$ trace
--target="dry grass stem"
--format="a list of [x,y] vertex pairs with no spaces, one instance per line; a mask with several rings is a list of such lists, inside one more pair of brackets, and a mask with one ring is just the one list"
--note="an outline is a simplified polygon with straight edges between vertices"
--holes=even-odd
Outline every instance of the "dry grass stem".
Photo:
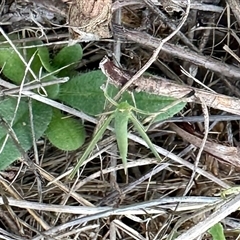
[[[7,99],[17,99],[13,117],[9,122],[0,116],[0,131],[6,132],[0,144],[0,156],[8,141],[13,141],[21,154],[21,158],[0,172],[0,239],[23,240],[116,240],[121,239],[160,240],[207,240],[212,238],[208,230],[218,222],[222,224],[226,240],[240,239],[239,220],[240,194],[232,187],[240,184],[239,124],[240,116],[240,92],[239,88],[240,70],[240,37],[239,33],[240,19],[240,8],[237,0],[199,2],[194,0],[143,0],[98,0],[94,1],[76,0],[14,0],[0,2],[0,33],[2,37],[1,43],[10,46],[22,62],[25,70],[21,83],[17,85],[6,76],[0,59],[1,68],[0,85],[0,104]],[[109,112],[113,112],[115,108],[106,101],[104,112],[94,117],[48,97],[45,88],[53,84],[64,84],[70,81],[74,75],[90,72],[97,69],[107,76],[107,83],[119,87],[119,91],[113,100],[120,101],[124,92],[142,92],[157,96],[173,97],[176,101],[161,110],[167,112],[180,103],[186,103],[185,107],[175,116],[156,122],[152,122],[153,114],[141,120],[141,115],[134,109],[133,113],[138,116],[162,161],[156,159],[146,143],[131,124],[127,125],[128,129],[128,147],[127,162],[128,176],[124,174],[124,165],[121,160],[116,141],[115,129],[110,124],[72,180],[68,176],[87,148],[96,131]],[[86,142],[76,151],[62,151],[52,145],[45,134],[37,140],[34,124],[33,104],[35,100],[59,110],[70,117],[84,124],[86,131]],[[29,48],[34,47],[34,41],[41,41],[41,46],[47,46],[51,60],[65,45],[80,44],[83,50],[82,61],[56,69],[52,73],[44,64],[37,75],[34,70],[35,56],[40,56],[39,49],[26,59]],[[14,131],[14,126],[21,101],[28,103],[33,148],[28,151],[24,151]],[[51,81],[43,82],[43,72],[45,78],[71,68],[71,74],[62,76]],[[226,196],[221,196],[224,189],[228,189]],[[29,82],[29,74],[34,81]],[[11,33],[17,36],[12,40]],[[83,101],[80,95],[78,101]]]

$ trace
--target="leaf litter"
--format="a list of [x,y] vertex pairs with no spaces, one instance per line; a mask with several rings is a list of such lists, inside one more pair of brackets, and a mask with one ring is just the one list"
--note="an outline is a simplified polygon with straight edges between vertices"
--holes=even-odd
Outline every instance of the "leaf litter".
[[[84,55],[77,67],[78,71],[87,72],[97,69],[100,62],[106,54],[113,53],[118,57],[120,45],[120,75],[129,74],[129,81],[138,70],[142,73],[131,85],[135,90],[144,91],[150,85],[150,89],[175,98],[181,98],[194,88],[195,94],[186,100],[187,104],[181,112],[170,119],[154,123],[147,132],[163,160],[160,164],[141,139],[137,136],[134,128],[129,129],[129,142],[127,159],[128,177],[124,173],[124,169],[117,149],[114,135],[110,126],[74,179],[70,180],[68,176],[88,145],[92,136],[98,119],[89,117],[85,122],[87,134],[87,142],[78,151],[66,152],[56,149],[43,137],[36,142],[37,153],[33,148],[28,152],[29,159],[37,161],[36,167],[44,182],[40,183],[31,169],[19,161],[14,163],[6,170],[1,172],[1,221],[0,234],[11,239],[183,239],[184,235],[193,240],[199,236],[203,239],[210,239],[208,230],[216,221],[223,223],[225,239],[237,239],[239,235],[239,213],[235,198],[231,196],[221,200],[219,196],[222,190],[239,184],[239,117],[239,100],[238,79],[240,74],[238,58],[229,51],[222,51],[225,44],[239,56],[239,8],[234,5],[234,1],[228,1],[230,11],[224,11],[225,6],[216,1],[197,3],[191,3],[187,20],[173,38],[162,45],[156,57],[152,58],[153,50],[161,44],[161,40],[169,36],[177,27],[186,12],[188,2],[164,1],[163,6],[154,1],[115,1],[111,7],[115,12],[124,7],[120,19],[112,19],[112,28],[114,40],[83,43]],[[52,11],[57,17],[45,17],[45,22],[37,21],[33,16],[21,18],[21,26],[13,15],[13,11],[25,8],[34,10],[40,1],[35,0],[21,5],[17,0],[12,6],[10,1],[2,1],[6,10],[2,15],[2,22],[10,22],[2,26],[5,32],[20,31],[23,24],[27,29],[28,37],[34,38],[33,31],[42,33],[41,37],[53,52],[63,44],[67,44],[68,33],[64,23],[66,11],[62,14]],[[197,166],[195,162],[205,133],[204,118],[200,97],[207,104],[209,112],[209,130],[206,143]],[[217,212],[220,204],[230,204],[236,207],[229,212],[221,207],[223,215]],[[155,89],[148,82],[158,77],[161,88]],[[153,61],[147,71],[141,72],[142,67],[151,57]],[[206,222],[205,230],[197,229],[193,234],[190,230]],[[189,189],[189,181],[194,172],[194,179]],[[46,3],[40,6],[47,14]],[[67,10],[69,3],[64,3]]]

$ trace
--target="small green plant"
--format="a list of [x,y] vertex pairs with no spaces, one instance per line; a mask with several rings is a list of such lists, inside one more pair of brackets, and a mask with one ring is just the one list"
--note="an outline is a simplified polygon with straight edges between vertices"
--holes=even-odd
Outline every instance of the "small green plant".
[[[33,100],[32,110],[33,118],[33,129],[31,128],[29,106],[27,100],[22,97],[19,106],[16,98],[5,96],[0,102],[0,117],[10,125],[18,141],[22,148],[26,151],[30,149],[33,143],[33,130],[36,140],[45,134],[55,146],[63,150],[74,150],[78,148],[84,143],[85,137],[85,131],[81,121],[71,118],[66,118],[66,116],[60,112],[45,104]],[[82,57],[82,50],[81,46],[77,44],[73,46],[65,47],[56,54],[53,59],[50,59],[48,50],[41,41],[28,43],[24,48],[21,44],[17,44],[16,47],[27,63],[32,72],[26,70],[27,68],[19,56],[9,44],[0,44],[0,66],[5,77],[14,83],[20,85],[24,78],[26,83],[34,80],[34,74],[43,82],[50,82],[56,79],[60,76],[71,76],[76,73],[74,72],[75,65]],[[8,135],[8,130],[0,125],[0,170],[4,169],[21,156],[13,140]],[[60,91],[60,85],[56,84],[44,88],[43,94],[47,93],[48,98],[56,99]],[[12,40],[16,39],[16,34],[11,37]],[[40,88],[37,92],[43,91]]]
[[225,198],[230,195],[235,195],[240,193],[240,186],[236,185],[236,186],[231,187],[222,191],[221,192],[220,194],[223,199],[227,199]]
[[[14,115],[15,108],[17,104],[17,99],[11,98],[6,98],[0,101],[0,116],[6,121],[10,124],[13,118],[14,120],[12,126],[14,132],[18,141],[21,145],[22,148],[26,151],[33,145],[31,126],[30,122],[28,105],[26,101],[21,101],[16,115]],[[8,131],[0,124],[0,169],[4,169],[9,166],[12,162],[22,156],[15,144],[13,140],[10,136],[8,138]],[[41,137],[47,128],[52,116],[52,109],[44,104],[37,102],[33,102],[32,108],[33,112],[33,123],[36,140]]]
[[217,223],[208,230],[208,233],[211,234],[213,240],[226,240],[225,237],[223,227],[221,223]]
[[[42,88],[35,92],[47,93],[48,97],[62,102],[87,114],[94,116],[104,113],[107,100],[105,95],[101,88],[106,82],[106,76],[99,70],[83,73],[79,73],[75,71],[76,63],[80,61],[82,57],[82,47],[78,44],[63,48],[51,60],[48,48],[39,41],[29,43],[24,47],[20,44],[15,44],[18,50],[28,64],[28,69],[24,64],[18,55],[9,44],[0,44],[0,66],[5,77],[19,86],[23,82],[30,82],[35,80],[32,71],[42,82],[47,81],[51,81],[59,77],[70,77],[69,82],[62,84],[56,84],[45,88],[43,92]],[[6,120],[13,130],[17,138],[25,151],[30,149],[33,141],[32,136],[32,131],[34,131],[36,140],[42,136],[46,136],[52,144],[61,149],[66,151],[78,149],[85,142],[85,132],[84,127],[80,120],[69,117],[57,110],[33,100],[33,130],[30,125],[29,108],[28,101],[22,98],[16,112],[17,99],[12,97],[5,96],[4,100],[0,100],[0,117]],[[172,103],[175,99],[163,96],[158,96],[143,92],[133,92],[133,95],[126,91],[122,96],[120,104],[115,103],[115,109],[112,109],[112,115],[108,117],[99,131],[93,139],[80,161],[75,169],[75,173],[82,162],[89,155],[95,144],[102,136],[106,128],[114,117],[115,127],[115,131],[120,152],[126,170],[127,144],[127,132],[128,120],[130,120],[141,135],[146,141],[156,157],[160,158],[148,137],[141,123],[146,113],[155,113],[154,120],[162,120],[170,117],[179,112],[186,104],[182,102],[170,108],[164,113],[159,111]],[[0,170],[4,169],[21,156],[11,138],[7,137],[8,133],[7,130],[0,126]],[[109,95],[108,99],[113,98],[119,90],[115,86],[108,84],[107,91]],[[119,133],[124,130],[124,135]],[[12,38],[16,38],[15,34]]]

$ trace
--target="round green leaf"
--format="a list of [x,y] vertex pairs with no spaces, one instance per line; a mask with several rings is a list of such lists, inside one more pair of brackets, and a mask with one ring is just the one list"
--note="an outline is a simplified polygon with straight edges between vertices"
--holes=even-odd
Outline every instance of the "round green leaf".
[[52,62],[52,64],[55,68],[59,69],[60,68],[66,67],[59,72],[58,76],[66,76],[66,75],[70,76],[71,74],[71,70],[75,68],[76,64],[74,64],[78,62],[81,60],[83,53],[83,51],[79,43],[74,45],[70,46],[67,46],[61,49],[55,56]]
[[224,235],[224,231],[223,227],[221,223],[218,223],[216,224],[209,229],[208,231],[212,236],[213,240],[226,240],[225,236]]
[[85,140],[85,130],[83,125],[78,120],[71,118],[66,118],[66,116],[63,116],[60,111],[56,110],[55,109],[54,114],[52,120],[46,132],[46,134],[51,143],[58,148],[62,150],[69,151],[75,150],[82,146]]
[[167,119],[171,117],[182,110],[185,107],[186,103],[182,102],[172,107],[166,111],[165,112],[160,112],[164,107],[166,107],[174,101],[177,100],[171,97],[156,95],[144,92],[137,92],[139,93],[134,93],[134,95],[136,103],[136,107],[140,109],[149,113],[156,113],[160,111],[159,115],[155,118],[155,121],[161,121],[165,119]]
[[[21,101],[12,127],[15,134],[16,135],[22,149],[25,151],[29,150],[32,146],[33,142],[28,106],[28,102]],[[52,108],[49,106],[39,102],[33,101],[32,109],[34,130],[36,139],[40,138],[46,130],[49,123],[52,117]],[[7,141],[3,148],[3,150],[0,154],[0,171],[6,168],[13,162],[18,158],[22,157],[21,153],[15,143],[10,136],[9,136]],[[14,115],[14,112],[17,102],[16,98],[7,98],[0,102],[0,116],[10,124],[11,121]],[[6,139],[7,130],[0,123],[0,148],[2,148],[5,137]]]
[[14,83],[19,84],[21,83],[24,76],[25,71],[25,67],[26,68],[21,60],[15,51],[10,47],[1,47],[0,50],[0,66],[3,70],[3,74],[8,78],[14,82]]
[[[4,75],[15,83],[19,85],[22,81],[25,74],[26,67],[24,63],[22,61],[19,56],[15,51],[10,45],[11,44],[1,44],[0,51],[0,67],[3,68],[3,73]],[[19,52],[24,58],[25,55],[25,60],[27,64],[31,59],[30,69],[34,72],[36,76],[39,76],[39,71],[42,66],[41,62],[37,53],[38,50],[37,45],[39,45],[43,43],[40,41],[32,41],[34,42],[26,43],[26,48],[24,49],[22,44],[17,44],[15,45]],[[29,72],[28,71],[28,76],[30,76],[30,80],[31,79],[35,78],[29,74]],[[45,47],[39,47],[41,49]]]
[[38,47],[38,55],[42,65],[45,69],[46,71],[51,72],[55,71],[57,69],[55,68],[50,64],[50,60],[48,48],[45,46],[40,46],[42,47]]
[[[44,88],[47,93],[47,97],[51,98],[52,99],[56,99],[59,93],[60,89],[60,84],[56,84],[52,85],[44,87]],[[50,76],[44,77],[42,78],[42,82],[50,82],[51,80],[55,80],[58,78],[52,75],[48,75]],[[43,94],[45,93],[40,92]]]
[[[101,86],[106,83],[106,77],[101,71],[97,70],[98,71],[92,71],[75,77],[71,79],[66,83],[60,86],[60,93],[58,99],[71,106],[72,107],[84,112],[90,115],[95,115],[103,113],[105,102],[105,97]],[[112,86],[109,86],[108,94],[111,96],[117,93],[118,89]]]
[[[39,58],[38,53],[38,49],[37,45],[41,45],[42,43],[42,41],[35,41],[27,43],[26,42],[27,47],[25,51],[27,55],[27,61],[28,63],[31,59],[31,63],[30,67],[33,72],[34,72],[37,77],[39,76],[40,70],[42,66],[42,64]],[[30,77],[30,79],[35,79],[33,75],[32,77],[29,73]]]

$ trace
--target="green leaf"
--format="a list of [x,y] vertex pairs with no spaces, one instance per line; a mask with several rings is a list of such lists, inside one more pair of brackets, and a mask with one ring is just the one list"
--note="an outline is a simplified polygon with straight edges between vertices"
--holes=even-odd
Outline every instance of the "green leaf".
[[72,76],[70,71],[76,67],[76,63],[80,61],[82,59],[83,51],[79,43],[74,45],[70,46],[67,46],[61,49],[55,56],[52,62],[52,64],[55,68],[60,69],[58,68],[67,67],[65,68],[59,72],[58,76]]
[[[61,85],[59,99],[65,103],[73,107],[90,115],[95,115],[103,113],[104,110],[105,98],[104,94],[101,88],[102,85],[106,83],[106,77],[101,71],[97,70],[98,71],[92,71],[73,78],[69,80],[69,82]],[[133,92],[137,108],[148,113],[158,113],[162,109],[172,103],[175,99],[170,97],[154,95],[149,93],[143,92]],[[172,107],[165,112],[159,113],[155,120],[155,121],[169,118],[183,109],[186,103],[182,102]],[[133,105],[132,96],[127,92],[125,92],[122,97],[122,101],[127,101],[131,105]],[[111,96],[115,96],[118,90],[115,86],[109,85],[108,88],[108,94]]]
[[82,146],[85,140],[85,130],[83,126],[79,120],[71,118],[66,118],[66,116],[62,115],[60,111],[58,110],[54,110],[53,118],[52,119],[46,132],[46,134],[51,143],[58,148],[66,151],[70,151],[75,150]]
[[[20,85],[22,81],[25,74],[26,67],[24,63],[22,61],[19,56],[15,51],[10,45],[11,44],[2,44],[0,50],[0,65],[3,69],[3,73],[4,75],[15,83],[19,85]],[[25,59],[26,63],[28,63],[31,59],[30,69],[34,72],[37,77],[39,76],[40,69],[42,65],[37,53],[38,49],[37,45],[39,45],[43,43],[40,41],[32,41],[34,42],[26,43],[27,48],[23,49],[24,46],[20,44],[15,45],[19,52]],[[30,79],[34,79],[34,75],[33,77],[28,71],[27,77],[28,75]],[[41,48],[43,47],[38,47]]]
[[[14,120],[13,129],[19,141],[22,148],[26,151],[30,149],[33,143],[30,121],[29,117],[28,104],[21,100],[18,110],[17,114]],[[32,106],[33,116],[33,121],[36,140],[37,139],[42,136],[46,129],[51,119],[52,115],[52,108],[46,105],[39,102],[34,101]],[[21,157],[21,154],[17,148],[10,136],[7,142],[3,149],[3,150],[0,154],[0,171],[7,167],[18,158]],[[0,102],[0,116],[2,117],[10,124],[13,117],[15,108],[18,100],[11,98],[7,98]],[[7,133],[7,131],[4,127],[0,125],[0,149],[2,146]]]
[[[104,109],[105,101],[105,97],[101,86],[106,83],[106,77],[101,71],[97,70],[98,71],[92,71],[75,77],[71,79],[66,83],[62,84],[60,87],[60,93],[58,99],[62,101],[68,105],[90,115],[95,115],[103,113]],[[118,92],[117,88],[111,87],[109,89],[110,95]]]
[[[74,44],[76,45],[68,46],[67,46],[61,49],[55,56],[52,62],[53,65],[59,67],[61,67],[60,68],[73,63],[77,63],[76,62],[81,60],[83,53],[81,46],[78,44]],[[70,66],[70,68],[75,68],[72,66]]]
[[[21,83],[24,76],[25,71],[26,67],[25,66],[17,54],[11,47],[6,46],[0,48],[0,67],[3,68],[3,73],[7,78],[11,79],[14,83],[19,84]],[[22,53],[22,51],[19,52]]]
[[57,69],[50,64],[50,60],[48,48],[46,46],[42,46],[40,47],[39,45],[38,50],[38,55],[42,65],[45,69],[45,70],[49,72],[53,72]]
[[208,232],[212,235],[213,239],[214,240],[225,240],[224,231],[221,223],[218,223],[216,224],[209,229]]
[[[34,72],[37,77],[39,77],[40,70],[42,66],[42,64],[39,58],[38,53],[38,47],[36,46],[43,44],[41,40],[37,41],[30,42],[26,44],[28,48],[27,47],[25,51],[27,55],[27,62],[31,60],[31,67],[30,67],[33,72]],[[31,80],[34,79],[34,76],[32,76],[29,74]],[[32,60],[32,56],[34,56],[33,58]]]
[[[52,85],[44,87],[44,89],[45,89],[47,93],[47,97],[51,98],[52,99],[56,99],[60,91],[60,84],[56,84]],[[42,82],[50,82],[52,80],[57,80],[57,77],[53,76],[54,75],[51,75],[44,77],[42,79],[41,78]],[[40,91],[43,95],[44,93],[41,92],[41,88]]]
[[[166,107],[174,101],[175,101],[175,99],[171,97],[163,96],[156,95],[144,92],[134,92],[134,96],[136,104],[136,108],[146,112],[149,113],[158,113],[162,109]],[[185,102],[182,102],[172,107],[171,108],[164,112],[159,113],[155,119],[155,121],[160,121],[171,117],[180,111],[184,108],[186,104]],[[123,100],[127,99],[129,103],[133,103],[130,95],[124,95]]]

